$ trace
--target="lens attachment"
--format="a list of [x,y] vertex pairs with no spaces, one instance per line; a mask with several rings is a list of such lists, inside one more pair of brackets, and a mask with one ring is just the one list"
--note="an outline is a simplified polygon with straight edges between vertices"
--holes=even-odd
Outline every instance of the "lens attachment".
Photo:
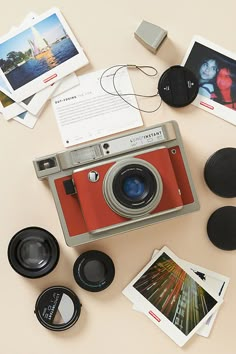
[[68,329],[76,323],[80,315],[81,309],[81,304],[76,294],[71,290],[65,287],[61,286],[55,286],[48,288],[41,293],[38,298],[35,305],[35,313],[40,323],[46,328],[50,330],[57,331],[62,331]]
[[159,203],[162,196],[163,186],[161,177],[157,170],[151,164],[144,160],[136,158],[127,158],[114,164],[109,170],[104,178],[103,187],[103,192],[106,202],[113,211],[122,216],[128,218],[132,218],[144,216],[154,210]]
[[60,252],[58,243],[56,239],[52,234],[45,230],[41,228],[37,227],[28,227],[17,232],[12,238],[9,244],[8,249],[8,256],[9,262],[13,269],[18,273],[23,276],[30,278],[38,278],[46,275],[54,269],[58,262]]
[[212,192],[219,196],[227,198],[231,198],[236,197],[236,148],[227,147],[229,148],[223,148],[215,152],[207,161],[205,165],[204,172],[204,176],[206,183]]
[[103,290],[107,288],[112,282],[114,278],[115,272],[114,264],[111,258],[106,254],[100,251],[91,250],[81,254],[77,259],[74,264],[73,273],[75,280],[79,286],[86,290],[93,292],[98,292]]

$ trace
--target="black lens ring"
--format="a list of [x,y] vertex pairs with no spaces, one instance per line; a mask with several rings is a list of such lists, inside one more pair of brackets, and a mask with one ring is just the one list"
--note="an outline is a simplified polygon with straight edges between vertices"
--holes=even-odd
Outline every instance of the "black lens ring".
[[[56,266],[58,262],[60,254],[60,251],[58,243],[55,237],[51,233],[44,229],[39,227],[28,227],[21,230],[14,235],[10,241],[8,248],[8,259],[11,266],[17,273],[25,277],[30,278],[38,278],[46,275],[52,271]],[[43,267],[36,269],[30,269],[24,266],[20,262],[18,254],[18,248],[21,244],[23,242],[28,238],[32,240],[35,236],[35,240],[41,240],[42,242],[46,242],[50,249],[50,257],[47,263],[43,265]]]
[[[82,288],[88,291],[93,292],[98,292],[103,290],[107,288],[112,282],[114,278],[115,274],[115,269],[114,264],[111,258],[106,254],[100,251],[95,250],[91,250],[83,253],[77,258],[74,264],[73,268],[73,272],[74,278],[77,284]],[[93,282],[88,280],[85,275],[84,268],[89,261],[97,261],[103,265],[106,273],[105,278],[100,282]]]
[[[113,180],[112,186],[114,195],[118,202],[126,207],[135,209],[136,208],[144,207],[146,205],[155,197],[157,189],[157,185],[156,180],[154,176],[150,170],[145,166],[138,164],[134,164],[127,166],[123,167],[116,175]],[[137,176],[142,178],[145,182],[145,186],[148,186],[148,191],[146,187],[144,197],[133,200],[125,195],[122,189],[123,182],[124,182],[125,178],[132,176]]]

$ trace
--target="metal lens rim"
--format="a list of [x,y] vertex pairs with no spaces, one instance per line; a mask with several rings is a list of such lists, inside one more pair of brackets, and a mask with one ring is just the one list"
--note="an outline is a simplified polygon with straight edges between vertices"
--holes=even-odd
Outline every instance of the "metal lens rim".
[[[122,161],[117,162],[109,169],[104,178],[103,185],[103,194],[106,201],[109,207],[117,214],[126,218],[133,218],[140,217],[144,216],[152,211],[156,208],[160,201],[163,193],[163,185],[161,177],[159,173],[153,165],[146,161],[141,159],[132,157],[132,158],[123,159]],[[117,199],[113,189],[113,182],[116,176],[123,168],[133,164],[142,166],[149,170],[153,176],[155,180],[156,184],[156,192],[154,196],[150,198],[150,202],[142,207],[138,208],[127,207],[121,203]]]

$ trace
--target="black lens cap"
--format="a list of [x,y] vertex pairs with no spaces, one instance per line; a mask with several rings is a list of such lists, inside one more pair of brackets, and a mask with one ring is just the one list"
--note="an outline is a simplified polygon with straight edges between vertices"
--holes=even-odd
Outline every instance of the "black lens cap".
[[12,238],[9,244],[8,249],[8,256],[9,262],[13,269],[18,273],[23,276],[30,278],[38,278],[46,275],[54,269],[58,262],[60,252],[58,243],[55,237],[50,233],[44,229],[37,227],[28,227],[17,232]]
[[207,230],[208,236],[212,243],[217,247],[223,250],[236,250],[236,207],[232,206],[226,206],[216,210],[210,217],[207,224]]
[[182,107],[186,106],[192,102],[196,97],[198,93],[199,86],[198,81],[194,73],[187,68],[179,65],[175,65],[167,69],[161,76],[158,83],[158,92],[163,101],[167,104],[173,107]]
[[100,251],[95,250],[91,250],[81,254],[77,259],[74,264],[73,273],[75,280],[79,286],[86,290],[93,292],[98,292],[103,290],[107,288],[112,282],[115,274],[115,270],[113,262],[111,258],[106,254]]
[[63,286],[54,286],[48,288],[41,293],[38,298],[35,305],[35,313],[40,323],[46,328],[55,331],[62,331],[68,329],[75,324],[78,319],[80,315],[81,309],[81,304],[76,294],[71,290]]
[[223,148],[215,152],[214,154],[210,156],[205,165],[204,172],[204,176],[206,183],[212,192],[219,196],[223,197],[230,198],[236,197],[236,148],[228,147],[227,148]]

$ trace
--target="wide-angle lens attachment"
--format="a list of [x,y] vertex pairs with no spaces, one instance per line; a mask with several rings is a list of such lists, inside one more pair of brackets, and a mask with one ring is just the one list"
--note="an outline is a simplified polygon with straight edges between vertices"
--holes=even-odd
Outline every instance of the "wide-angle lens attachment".
[[58,243],[54,236],[50,233],[42,228],[36,227],[28,227],[17,232],[12,238],[9,244],[8,249],[8,256],[9,262],[14,270],[21,275],[30,278],[38,278],[43,276],[49,273],[54,269],[58,262],[60,252]]
[[114,278],[115,274],[115,269],[114,264],[111,258],[106,254],[100,251],[95,250],[91,250],[81,254],[77,259],[74,264],[73,273],[75,280],[79,286],[86,290],[93,292],[98,292],[103,290],[107,288],[112,282]]

